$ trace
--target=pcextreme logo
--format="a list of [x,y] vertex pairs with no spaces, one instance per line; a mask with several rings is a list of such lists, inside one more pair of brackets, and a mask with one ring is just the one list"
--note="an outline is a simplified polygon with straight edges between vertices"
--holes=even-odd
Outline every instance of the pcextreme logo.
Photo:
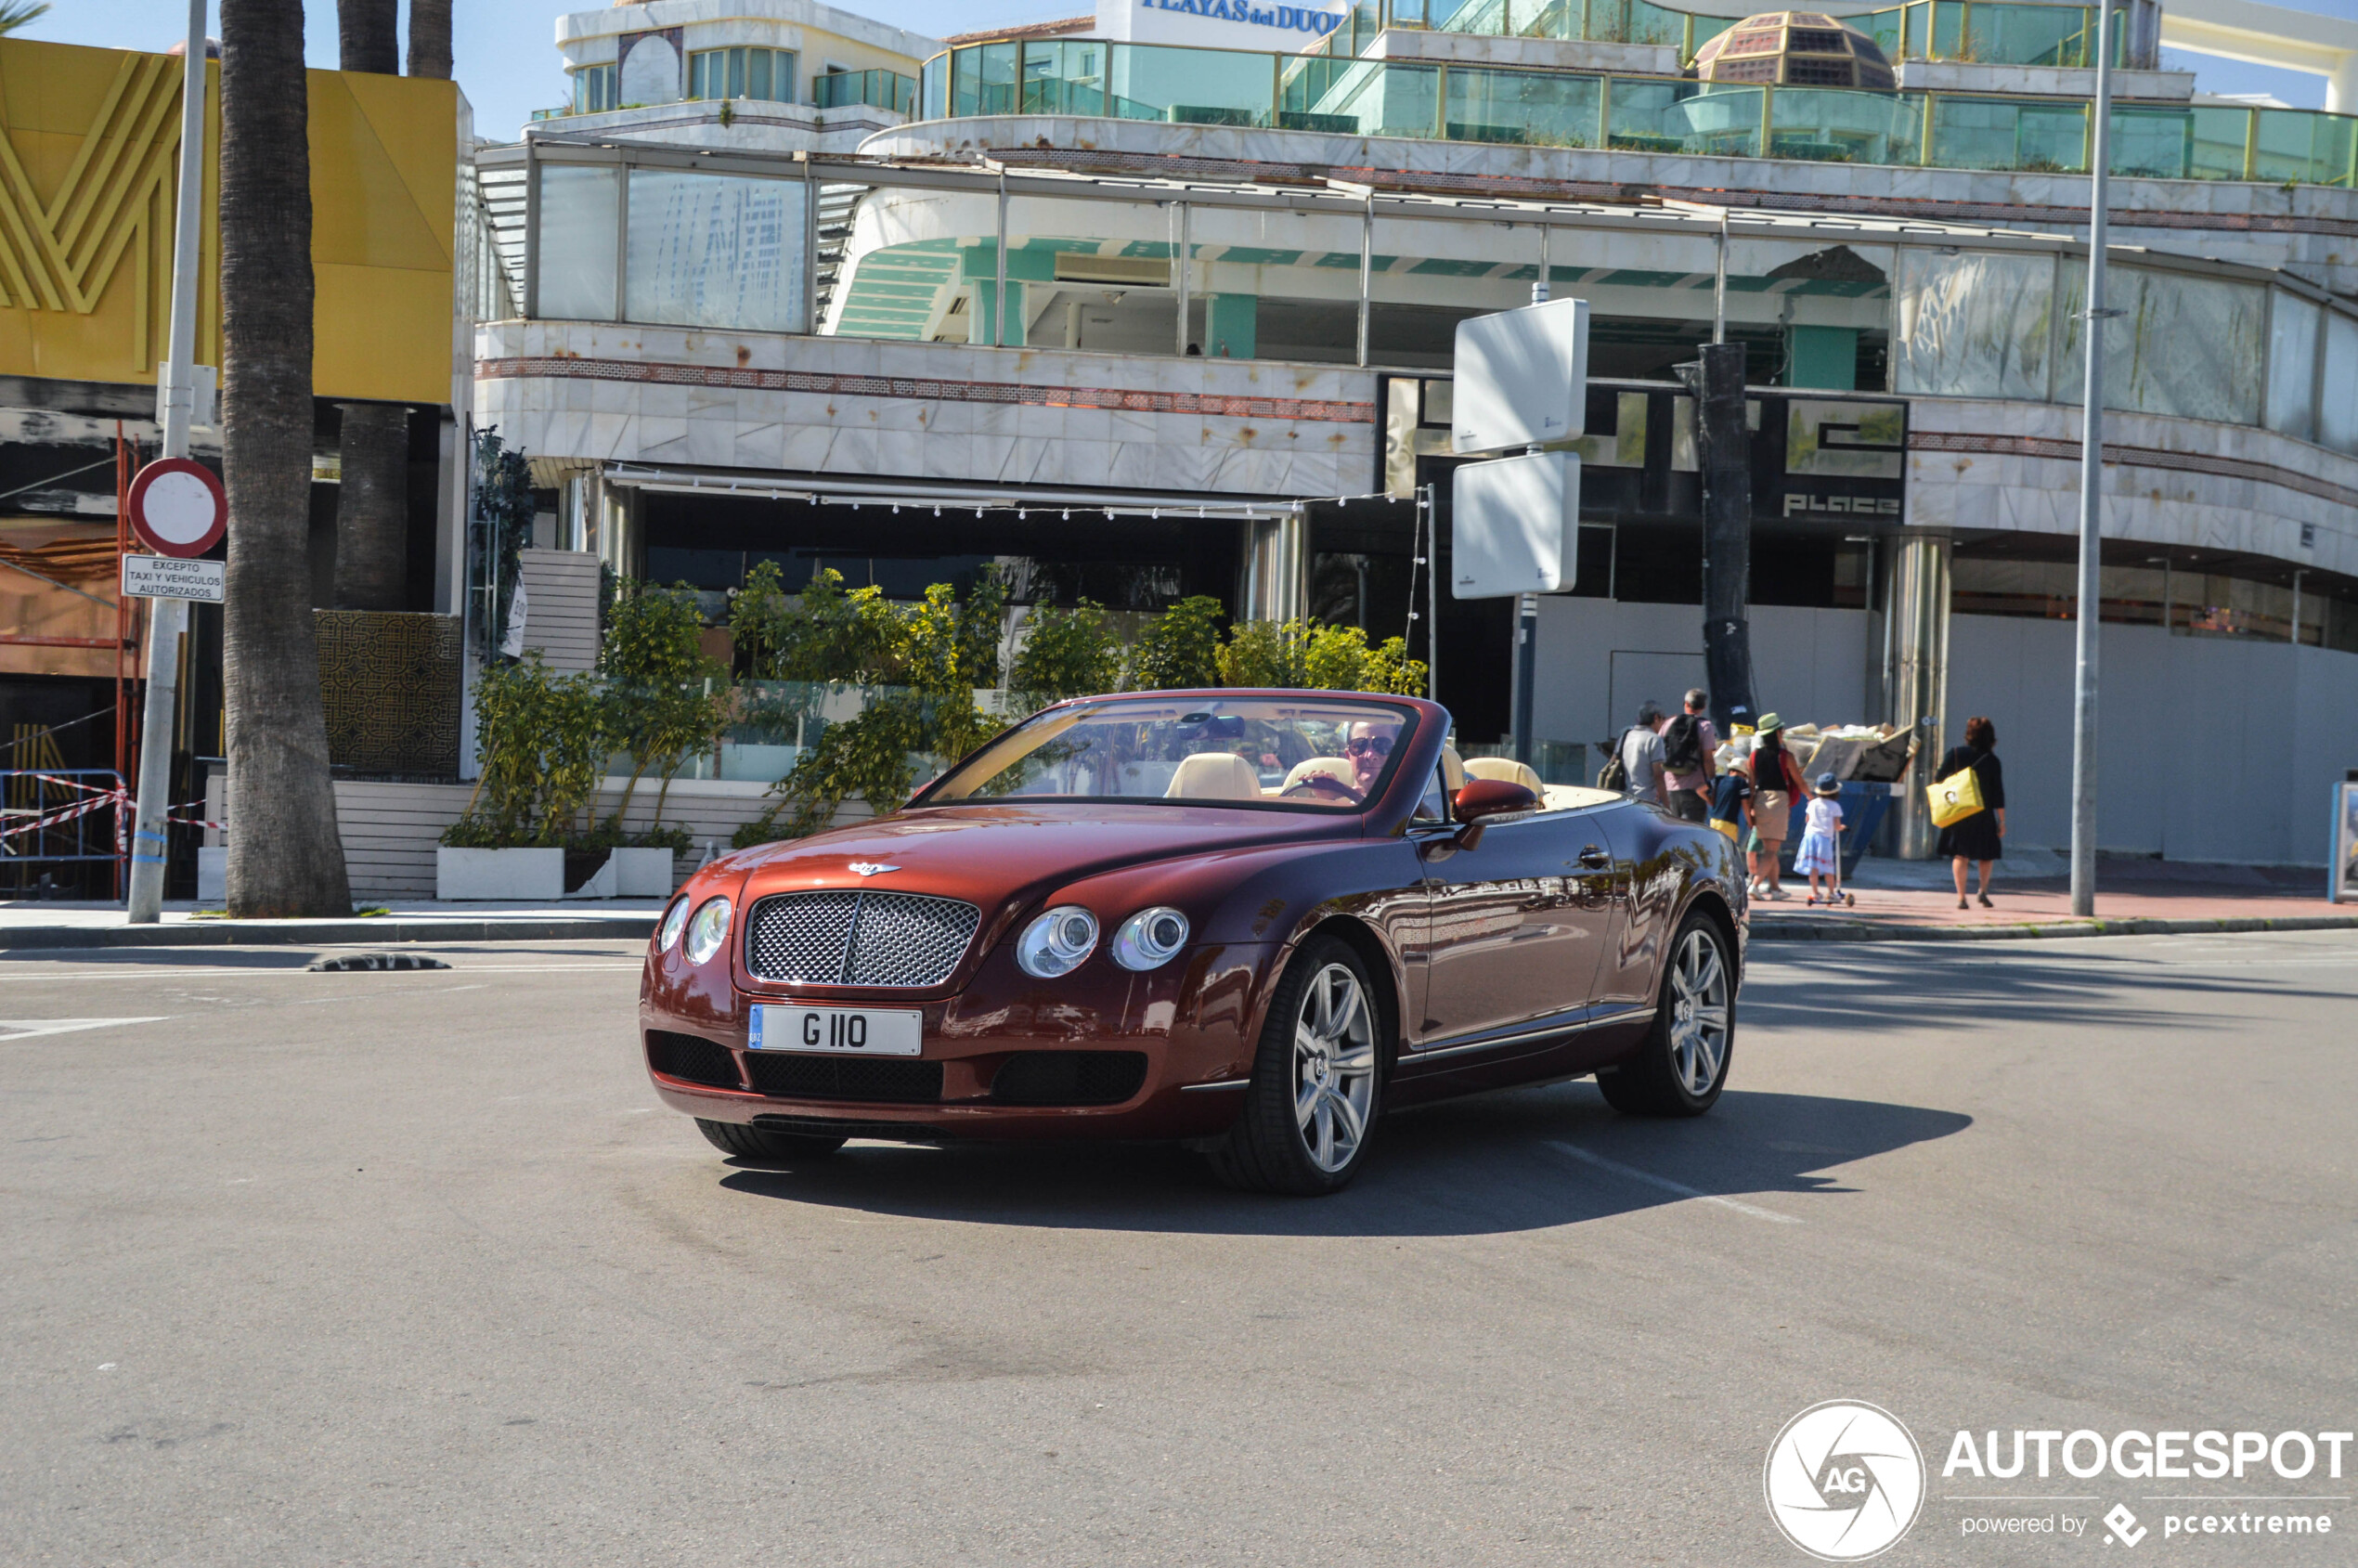
[[1925,1495],[1926,1469],[1921,1450],[1906,1427],[1888,1412],[1859,1401],[1833,1400],[1813,1406],[1790,1420],[1772,1442],[1764,1470],[1764,1490],[1770,1515],[1793,1546],[1821,1561],[1849,1563],[1876,1556],[1902,1539],[1918,1518]]

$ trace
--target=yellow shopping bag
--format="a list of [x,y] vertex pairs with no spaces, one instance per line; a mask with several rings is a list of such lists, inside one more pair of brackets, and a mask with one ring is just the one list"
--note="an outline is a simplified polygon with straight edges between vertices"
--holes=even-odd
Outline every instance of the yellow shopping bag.
[[1928,786],[1930,815],[1935,825],[1946,828],[1986,809],[1976,771],[1970,765],[1946,779],[1940,780]]

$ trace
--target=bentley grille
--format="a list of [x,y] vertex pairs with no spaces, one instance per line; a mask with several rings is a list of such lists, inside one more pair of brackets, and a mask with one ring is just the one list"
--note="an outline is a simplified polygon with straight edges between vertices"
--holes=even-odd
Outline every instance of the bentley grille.
[[971,903],[942,898],[892,892],[841,890],[772,896],[756,905],[748,934],[748,969],[761,978],[798,983],[923,989],[946,980],[970,944],[979,923],[980,910]]

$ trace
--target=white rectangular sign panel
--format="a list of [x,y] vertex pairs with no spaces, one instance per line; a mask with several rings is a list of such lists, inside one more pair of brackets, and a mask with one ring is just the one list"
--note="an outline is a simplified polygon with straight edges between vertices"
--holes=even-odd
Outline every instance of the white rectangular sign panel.
[[1507,596],[1528,592],[1551,592],[1570,588],[1576,578],[1580,466],[1578,456],[1568,452],[1547,452],[1462,465],[1453,474],[1451,533],[1452,594],[1458,600]]
[[123,557],[121,587],[123,596],[222,603],[225,597],[226,564],[218,561],[128,554]]
[[1542,445],[1585,434],[1590,306],[1586,301],[1566,299],[1464,319],[1457,326],[1453,374],[1452,441],[1454,452],[1464,454]]

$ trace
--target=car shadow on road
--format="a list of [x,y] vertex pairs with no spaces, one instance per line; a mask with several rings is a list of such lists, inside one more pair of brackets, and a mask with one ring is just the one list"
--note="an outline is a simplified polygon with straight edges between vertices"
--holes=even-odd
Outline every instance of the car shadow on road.
[[1553,1227],[1700,1198],[1733,1199],[1767,1217],[1807,1221],[1815,1208],[1856,1189],[1831,1171],[1965,1129],[1971,1117],[1936,1108],[1806,1095],[1727,1092],[1708,1117],[1678,1122],[1623,1118],[1607,1108],[1591,1082],[1455,1101],[1389,1119],[1360,1178],[1341,1194],[1321,1199],[1288,1199],[1231,1192],[1216,1185],[1199,1159],[1176,1147],[1066,1144],[926,1147],[854,1144],[836,1155],[780,1169],[737,1163],[719,1184],[732,1192],[829,1208],[953,1222],[1187,1234],[1364,1237],[1486,1234]]

